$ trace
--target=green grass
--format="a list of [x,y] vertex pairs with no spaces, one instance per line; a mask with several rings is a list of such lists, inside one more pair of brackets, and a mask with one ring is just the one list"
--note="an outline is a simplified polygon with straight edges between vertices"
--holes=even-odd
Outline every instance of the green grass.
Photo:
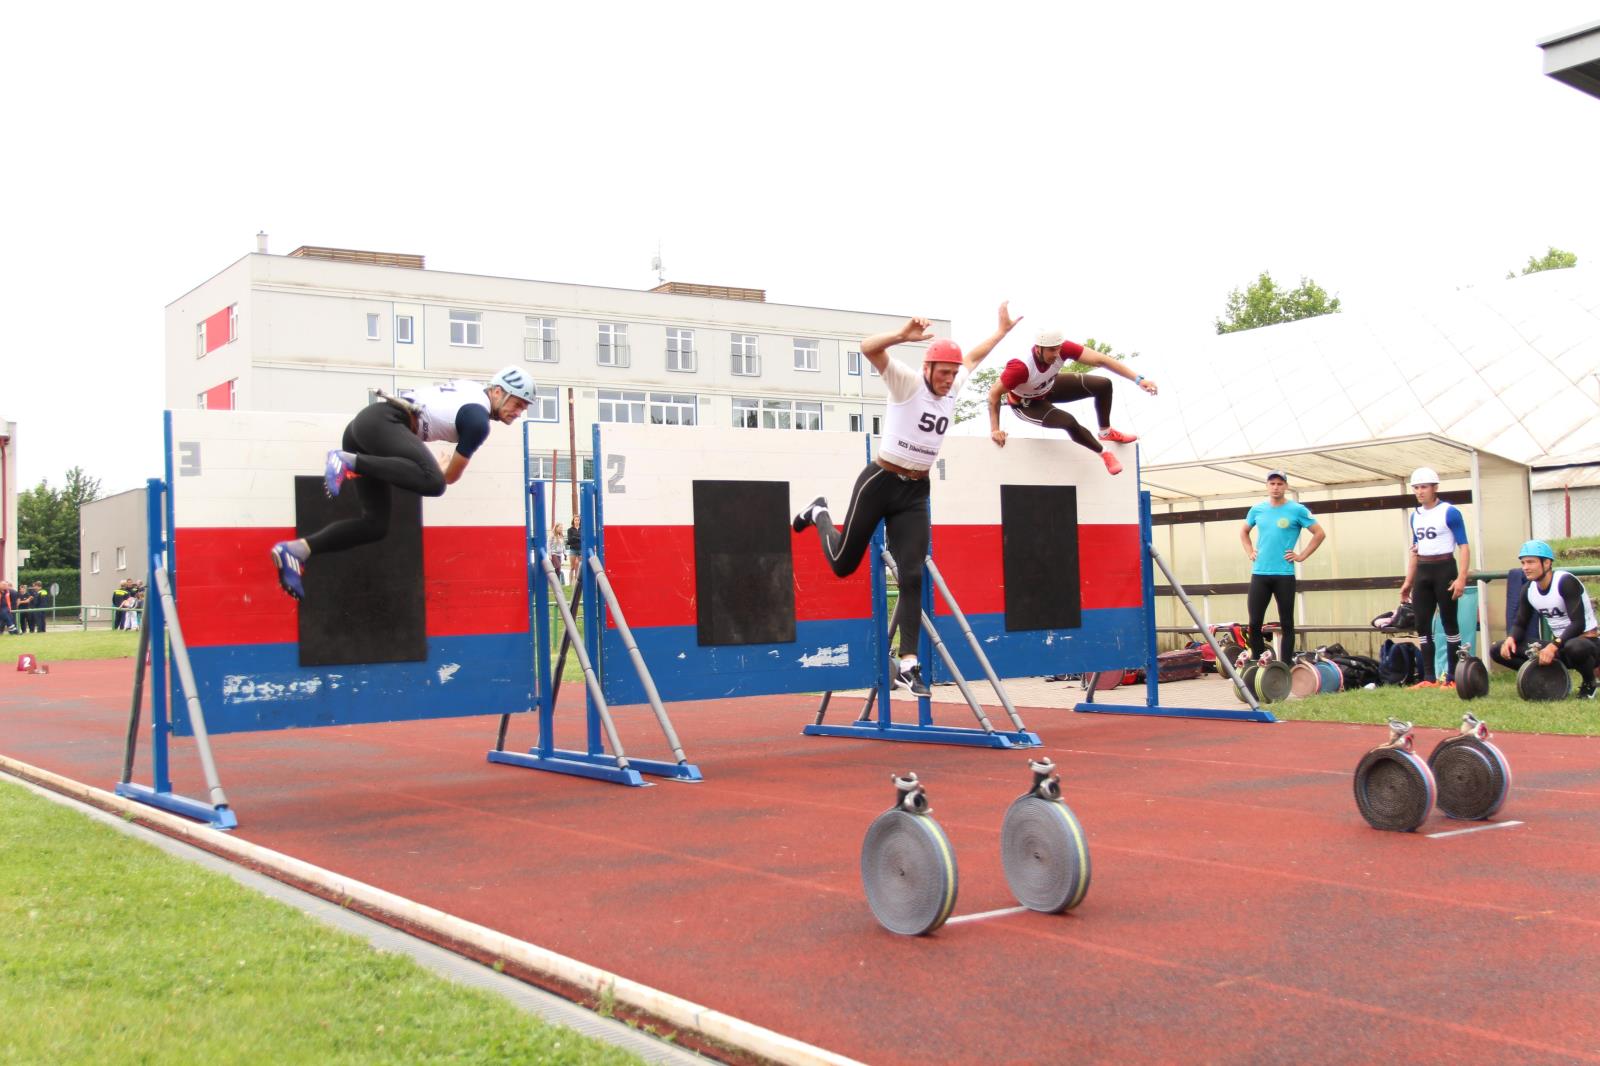
[[14,663],[16,656],[24,652],[33,654],[38,660],[47,664],[58,661],[132,658],[137,650],[139,632],[134,630],[82,629],[55,629],[42,634],[30,633],[0,638],[0,653]]
[[1472,701],[1462,701],[1453,690],[1409,690],[1390,686],[1311,697],[1268,705],[1268,709],[1280,719],[1383,724],[1393,716],[1423,727],[1452,729],[1460,725],[1462,714],[1468,710],[1489,724],[1493,732],[1514,732],[1589,735],[1600,735],[1600,701],[1569,699],[1557,702],[1528,702],[1517,695],[1514,674],[1498,669],[1492,677],[1489,695]]
[[378,952],[356,937],[328,929],[299,912],[7,783],[0,785],[0,1033],[0,1062],[70,1063],[622,1063],[639,1061],[621,1050],[541,1022],[489,993],[448,984],[405,957]]

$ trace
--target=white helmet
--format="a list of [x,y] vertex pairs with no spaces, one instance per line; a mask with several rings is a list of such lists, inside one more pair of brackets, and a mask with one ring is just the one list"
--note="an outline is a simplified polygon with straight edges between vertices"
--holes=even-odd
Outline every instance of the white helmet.
[[1061,330],[1052,328],[1039,331],[1036,336],[1034,344],[1039,347],[1053,347],[1061,345],[1065,339]]
[[508,394],[531,404],[536,396],[536,389],[532,377],[516,366],[507,366],[495,374],[488,383],[488,387],[498,386]]
[[1413,472],[1410,479],[1410,484],[1414,486],[1431,484],[1438,485],[1440,478],[1436,471],[1428,467],[1420,467]]

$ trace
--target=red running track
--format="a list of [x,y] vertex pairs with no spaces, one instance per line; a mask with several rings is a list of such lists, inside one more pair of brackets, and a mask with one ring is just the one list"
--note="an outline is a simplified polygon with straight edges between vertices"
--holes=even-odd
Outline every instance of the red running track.
[[[1027,754],[800,736],[816,705],[810,697],[771,697],[671,707],[679,733],[706,781],[632,789],[485,763],[497,720],[484,718],[217,737],[218,771],[241,820],[236,835],[848,1056],[875,1063],[1093,1061],[1600,1063],[1600,739],[1499,734],[1516,782],[1498,821],[1524,823],[1444,838],[1424,834],[1474,826],[1434,815],[1417,835],[1379,833],[1364,826],[1352,800],[1350,774],[1362,752],[1387,736],[1384,727],[1304,723],[1262,725],[1028,711],[1090,841],[1094,877],[1085,903],[1065,917],[1018,912],[951,924],[926,939],[896,937],[875,924],[861,890],[857,860],[864,829],[891,801],[890,773],[916,769],[955,848],[961,876],[957,916],[1013,908],[997,854],[1002,812],[1028,782]],[[0,674],[0,752],[107,790],[119,773],[132,662],[60,664],[47,676]],[[631,755],[666,757],[648,708],[621,708],[618,723]],[[194,749],[180,741],[173,759],[178,791],[203,795]],[[533,719],[518,718],[511,740],[531,745]],[[1419,747],[1428,752],[1443,732],[1419,731]],[[577,722],[576,686],[568,686],[567,717]]]

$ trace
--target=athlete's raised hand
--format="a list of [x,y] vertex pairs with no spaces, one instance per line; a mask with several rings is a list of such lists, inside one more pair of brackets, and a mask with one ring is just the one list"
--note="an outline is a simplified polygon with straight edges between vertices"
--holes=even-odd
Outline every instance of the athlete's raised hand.
[[1158,391],[1156,383],[1149,376],[1142,379],[1136,383],[1145,391],[1152,396],[1157,395]]
[[1003,335],[1009,333],[1017,324],[1021,322],[1024,316],[1011,317],[1008,306],[1009,301],[1005,301],[1000,305],[998,314],[999,332]]
[[901,329],[898,335],[901,342],[918,342],[932,339],[931,322],[925,318],[917,317],[909,320]]

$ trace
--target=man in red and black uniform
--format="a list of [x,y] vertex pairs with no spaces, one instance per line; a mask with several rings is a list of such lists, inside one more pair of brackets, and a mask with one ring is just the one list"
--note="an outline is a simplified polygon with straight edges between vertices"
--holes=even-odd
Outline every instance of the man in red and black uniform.
[[[1133,381],[1151,395],[1157,394],[1156,384],[1110,356],[1064,339],[1061,331],[1052,329],[1039,332],[1029,358],[1009,360],[989,395],[991,437],[997,445],[1004,446],[1008,435],[1000,428],[1000,406],[1003,398],[1017,417],[1033,424],[1067,432],[1075,442],[1100,455],[1109,473],[1118,474],[1123,469],[1117,458],[1105,449],[1100,442],[1133,443],[1137,437],[1111,428],[1112,384],[1106,377],[1062,369],[1073,360],[1091,367],[1104,367]],[[1086,399],[1094,400],[1099,431],[1097,436],[1056,405]]]

